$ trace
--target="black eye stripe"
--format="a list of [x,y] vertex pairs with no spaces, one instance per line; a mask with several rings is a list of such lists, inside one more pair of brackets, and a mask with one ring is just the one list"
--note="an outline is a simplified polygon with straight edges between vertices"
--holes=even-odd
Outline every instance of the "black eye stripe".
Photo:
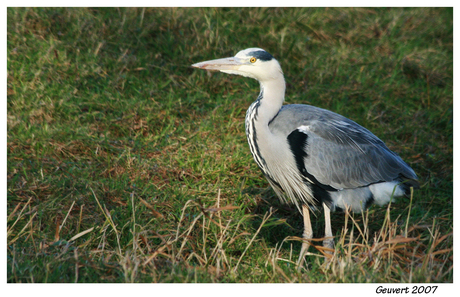
[[269,61],[273,59],[273,56],[269,53],[265,51],[253,51],[248,54],[262,61]]

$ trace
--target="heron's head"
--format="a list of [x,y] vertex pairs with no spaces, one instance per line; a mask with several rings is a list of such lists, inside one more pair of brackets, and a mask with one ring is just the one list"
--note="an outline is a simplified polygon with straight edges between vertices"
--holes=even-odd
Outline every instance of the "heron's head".
[[233,57],[200,62],[192,65],[192,67],[208,70],[220,71],[226,73],[240,75],[253,78],[258,80],[261,82],[283,78],[283,73],[278,62],[271,54],[260,48],[249,48],[239,52]]

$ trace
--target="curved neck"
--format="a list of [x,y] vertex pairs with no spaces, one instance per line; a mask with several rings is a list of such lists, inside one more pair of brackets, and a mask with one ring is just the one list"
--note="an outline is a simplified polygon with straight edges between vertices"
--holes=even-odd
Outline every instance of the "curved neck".
[[259,96],[260,103],[259,104],[258,116],[257,121],[267,125],[277,114],[282,106],[284,101],[285,91],[285,82],[284,78],[281,74],[278,78],[266,81],[260,83],[261,94]]
[[270,137],[271,133],[268,126],[271,120],[277,115],[283,104],[285,92],[285,82],[282,73],[278,77],[260,83],[260,94],[257,100],[251,104],[246,113],[245,125],[247,138],[251,152],[257,164],[266,175],[269,176],[266,163],[261,152],[260,142],[266,144],[264,147],[270,146],[274,138]]

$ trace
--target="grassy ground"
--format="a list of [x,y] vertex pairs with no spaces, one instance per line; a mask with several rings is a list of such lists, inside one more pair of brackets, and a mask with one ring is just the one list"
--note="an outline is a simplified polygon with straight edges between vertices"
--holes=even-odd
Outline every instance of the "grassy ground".
[[[106,8],[8,8],[8,73],[7,282],[453,282],[453,10],[448,8],[384,9],[259,8],[255,9],[223,8],[147,8],[110,9]],[[287,80],[287,103],[311,104],[343,114],[370,129],[408,162],[419,176],[422,187],[412,198],[393,203],[387,208],[372,207],[367,213],[348,216],[341,213],[332,214],[336,251],[331,257],[313,249],[304,268],[298,273],[294,264],[300,250],[301,216],[293,206],[280,204],[252,159],[244,134],[245,110],[258,95],[258,83],[252,80],[218,73],[211,76],[190,67],[195,62],[234,55],[238,50],[255,46],[265,48],[280,61]],[[324,222],[320,213],[312,224],[320,238]]]

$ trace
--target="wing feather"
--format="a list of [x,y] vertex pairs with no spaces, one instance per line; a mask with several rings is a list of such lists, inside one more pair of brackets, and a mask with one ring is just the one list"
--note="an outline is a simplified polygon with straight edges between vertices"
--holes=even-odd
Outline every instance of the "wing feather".
[[287,138],[293,131],[297,130],[309,135],[303,149],[306,153],[304,160],[304,165],[309,174],[313,176],[321,183],[337,189],[355,188],[385,181],[392,181],[399,178],[413,179],[417,178],[414,172],[397,154],[393,152],[378,138],[368,130],[353,121],[333,112],[319,108],[307,105],[292,104],[283,106],[279,113],[271,122],[269,126],[271,131],[279,136]]

